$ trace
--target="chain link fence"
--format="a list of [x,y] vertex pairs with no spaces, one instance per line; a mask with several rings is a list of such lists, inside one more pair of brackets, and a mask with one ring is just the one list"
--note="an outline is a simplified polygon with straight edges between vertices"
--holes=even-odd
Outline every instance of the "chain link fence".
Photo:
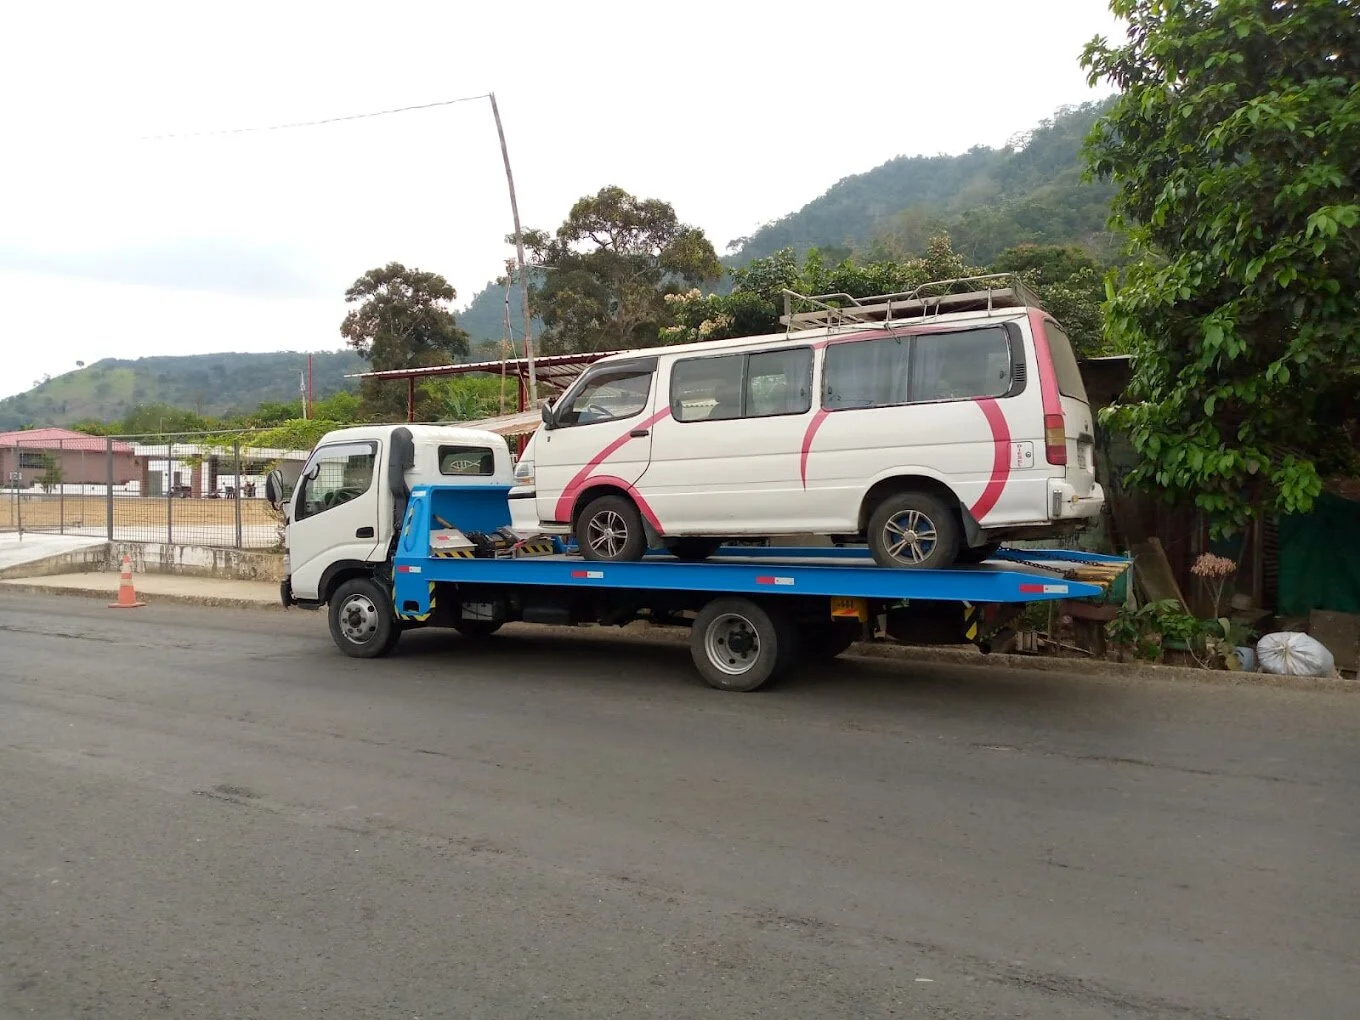
[[238,548],[269,549],[280,545],[280,520],[265,499],[265,481],[270,471],[286,461],[304,462],[309,451],[262,447],[252,431],[141,436],[18,439],[0,450],[0,531],[40,532],[127,541]]

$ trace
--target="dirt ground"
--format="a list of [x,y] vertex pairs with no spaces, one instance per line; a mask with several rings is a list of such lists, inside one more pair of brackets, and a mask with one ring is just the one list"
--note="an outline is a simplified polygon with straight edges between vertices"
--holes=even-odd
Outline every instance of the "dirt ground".
[[[0,494],[0,528],[13,529],[21,524],[27,530],[86,529],[103,527],[107,522],[106,496],[21,495],[17,501],[12,493]],[[114,497],[114,528],[164,530],[168,520],[174,525],[194,526],[234,527],[236,519],[235,501],[223,499],[168,499],[164,497]],[[239,501],[242,527],[272,527],[265,500],[256,498]]]

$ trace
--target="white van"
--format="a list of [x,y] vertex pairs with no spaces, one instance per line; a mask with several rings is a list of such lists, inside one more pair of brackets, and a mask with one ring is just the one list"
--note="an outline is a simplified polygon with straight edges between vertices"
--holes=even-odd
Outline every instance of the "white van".
[[[628,352],[594,362],[550,409],[518,461],[510,501],[515,530],[574,536],[584,557],[594,560],[635,560],[660,544],[684,559],[703,559],[725,539],[813,534],[867,542],[880,565],[930,569],[987,559],[1004,539],[1046,537],[1078,527],[1100,513],[1105,495],[1095,480],[1092,415],[1073,350],[1063,330],[1020,283],[1004,275],[926,285],[914,293],[855,300],[844,295],[786,296],[785,333]],[[814,310],[794,314],[791,298]]]

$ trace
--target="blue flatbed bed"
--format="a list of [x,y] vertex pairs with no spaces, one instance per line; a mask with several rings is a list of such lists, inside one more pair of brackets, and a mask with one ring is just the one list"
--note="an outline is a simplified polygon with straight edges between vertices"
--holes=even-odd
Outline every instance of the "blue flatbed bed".
[[508,525],[508,512],[500,491],[433,486],[412,491],[392,562],[392,599],[403,626],[449,626],[471,635],[487,636],[505,622],[625,624],[639,618],[687,623],[702,631],[692,642],[696,665],[713,687],[749,691],[817,650],[837,654],[858,639],[905,633],[901,621],[908,616],[944,643],[983,643],[1028,603],[1057,600],[1100,600],[1129,563],[1124,558],[1064,549],[1003,549],[986,563],[939,570],[892,569],[877,565],[865,547],[785,547],[725,546],[702,562],[681,561],[658,549],[637,562],[588,561],[556,539],[471,550],[439,551],[448,534],[484,537]]

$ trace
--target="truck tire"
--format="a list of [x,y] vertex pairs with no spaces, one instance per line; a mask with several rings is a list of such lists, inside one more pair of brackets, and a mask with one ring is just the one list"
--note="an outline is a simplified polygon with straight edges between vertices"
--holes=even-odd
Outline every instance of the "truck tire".
[[329,599],[329,623],[333,641],[346,655],[357,658],[376,658],[386,655],[395,647],[403,631],[394,614],[390,596],[378,583],[369,578],[355,578],[343,583]]
[[574,530],[574,536],[582,557],[588,560],[621,562],[642,560],[647,550],[647,540],[641,515],[635,505],[626,497],[611,494],[600,497],[590,502],[578,516]]
[[833,620],[816,626],[802,629],[800,633],[802,658],[806,661],[815,662],[829,661],[845,652],[861,636],[862,626],[857,620]]
[[692,628],[690,643],[693,662],[706,683],[717,689],[734,692],[749,692],[758,689],[788,667],[793,645],[793,629],[777,611],[772,613],[753,601],[738,596],[712,599],[700,610]]
[[868,525],[868,542],[874,559],[881,566],[916,569],[940,569],[950,566],[956,561],[960,540],[960,529],[957,517],[938,497],[917,489],[888,495],[874,511]]

